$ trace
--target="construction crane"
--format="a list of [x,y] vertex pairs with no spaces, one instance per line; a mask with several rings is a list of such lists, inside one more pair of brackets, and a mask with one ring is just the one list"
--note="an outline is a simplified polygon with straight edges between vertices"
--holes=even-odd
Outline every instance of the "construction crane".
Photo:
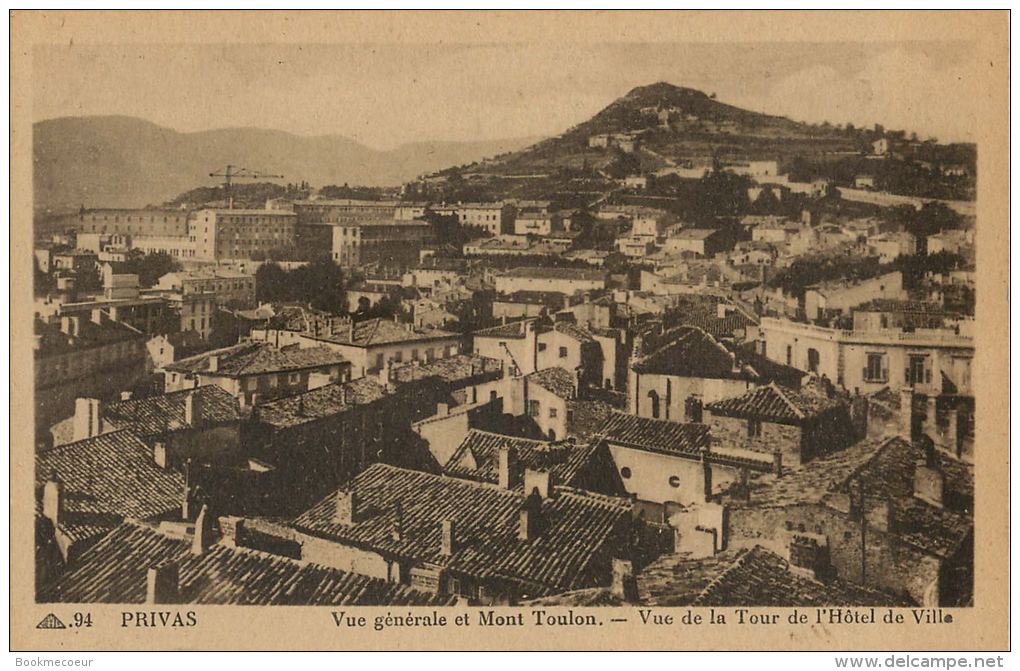
[[276,175],[264,173],[238,166],[227,165],[222,172],[209,173],[209,177],[220,177],[224,178],[223,187],[228,200],[228,208],[232,210],[233,202],[233,197],[231,193],[231,189],[232,181],[239,178],[252,179],[282,179],[284,175]]

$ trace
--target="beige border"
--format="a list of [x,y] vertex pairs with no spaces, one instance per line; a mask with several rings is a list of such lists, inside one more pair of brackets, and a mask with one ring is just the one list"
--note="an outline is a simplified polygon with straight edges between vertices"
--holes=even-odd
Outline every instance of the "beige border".
[[[11,12],[11,552],[11,650],[318,649],[575,649],[1002,650],[1008,648],[1009,600],[1008,348],[1009,80],[1008,12],[564,12],[381,12],[331,13],[249,12],[20,12]],[[533,627],[487,630],[477,626],[434,629],[353,632],[335,628],[328,609],[290,608],[196,607],[200,626],[185,630],[120,628],[120,607],[91,607],[95,628],[75,631],[38,631],[33,627],[50,609],[69,616],[74,607],[35,605],[32,590],[32,452],[32,414],[31,339],[31,44],[42,43],[329,42],[394,43],[564,40],[592,42],[970,40],[988,67],[973,74],[983,91],[979,122],[979,322],[975,382],[978,388],[977,433],[976,608],[953,611],[954,624],[921,626],[685,626],[640,626],[636,610],[613,611],[631,622],[588,629]],[[365,608],[364,615],[386,614],[387,608]],[[608,620],[606,609],[590,611]]]

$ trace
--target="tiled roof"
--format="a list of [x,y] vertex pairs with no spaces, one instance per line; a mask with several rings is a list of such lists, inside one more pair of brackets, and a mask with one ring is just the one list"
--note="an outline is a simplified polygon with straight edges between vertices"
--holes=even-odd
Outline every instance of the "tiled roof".
[[508,436],[472,429],[443,468],[444,473],[450,476],[497,484],[499,472],[499,453],[501,449],[511,449],[516,452],[518,463],[524,468],[551,471],[554,484],[572,486],[575,478],[588,462],[595,451],[595,444],[579,443],[575,444],[567,441],[551,442]]
[[798,425],[811,418],[840,407],[842,403],[836,399],[831,399],[782,388],[774,383],[751,390],[739,397],[724,399],[710,403],[704,407],[714,415],[743,418],[753,418],[774,423]]
[[183,501],[184,481],[181,473],[157,467],[151,449],[130,431],[117,431],[41,451],[36,456],[35,485],[40,491],[47,480],[54,476],[63,484],[65,521],[60,524],[73,538],[82,538],[110,528],[124,518],[146,519],[160,516],[180,507]]
[[36,358],[62,354],[68,352],[133,340],[146,340],[146,336],[137,330],[125,324],[104,318],[101,324],[95,324],[86,313],[78,317],[79,331],[77,337],[62,332],[60,323],[48,323],[36,318],[34,322],[36,341]]
[[521,277],[537,279],[565,279],[585,281],[604,281],[607,276],[606,272],[600,270],[538,266],[539,267],[521,267],[510,269],[504,273],[504,277]]
[[582,343],[595,342],[595,338],[590,331],[573,323],[560,321],[555,323],[554,327],[556,331],[568,336]]
[[[279,348],[265,342],[246,342],[187,358],[165,366],[166,370],[187,373],[213,374],[224,377],[235,377],[316,368],[346,363],[347,361],[342,355],[327,347],[300,348],[295,345]],[[216,373],[210,373],[210,359],[214,356],[218,358]]]
[[799,468],[789,471],[780,477],[752,483],[749,500],[731,499],[727,503],[734,507],[781,507],[805,504],[821,504],[830,492],[838,488],[859,468],[868,462],[875,454],[889,443],[897,441],[902,442],[899,438],[879,438],[860,441],[843,450],[822,455],[811,460]]
[[609,442],[647,451],[673,455],[701,455],[709,446],[709,427],[703,424],[683,423],[640,417],[620,412],[613,412],[600,429],[598,433]]
[[489,380],[494,380],[502,377],[503,361],[475,354],[460,354],[455,356],[435,360],[428,363],[420,363],[416,362],[393,369],[392,374],[395,381],[402,383],[429,377],[437,377],[456,386],[457,382],[477,381],[482,379]]
[[341,384],[331,384],[309,391],[278,399],[263,404],[257,409],[258,422],[278,428],[291,426],[338,414],[360,405],[368,404],[393,394],[393,390],[387,390],[375,377],[365,377]]
[[533,324],[534,320],[525,320],[523,321],[518,321],[478,330],[473,333],[473,337],[508,339],[525,339],[527,330],[527,324]]
[[250,605],[286,605],[431,606],[452,604],[454,597],[425,593],[403,585],[243,548],[213,547],[201,555],[190,554],[190,541],[168,537],[159,531],[141,524],[128,522],[123,524],[81,556],[75,567],[43,590],[39,597],[41,602],[142,604],[146,599],[148,569],[171,562],[178,564],[180,603]]
[[908,606],[917,605],[906,599],[838,579],[823,582],[792,572],[786,559],[760,546],[730,551],[706,558],[694,559],[685,554],[664,556],[644,569],[638,576],[638,590],[642,603],[653,606],[745,607],[799,607]]
[[535,384],[549,391],[562,399],[571,400],[575,395],[575,378],[573,374],[560,367],[551,367],[528,375],[525,379],[530,384]]
[[667,333],[666,344],[631,366],[637,373],[713,379],[736,379],[764,383],[775,381],[797,384],[805,374],[797,369],[773,362],[753,351],[753,347],[733,346],[720,341],[699,328],[684,326]]
[[307,331],[305,335],[321,341],[364,347],[376,346],[386,344],[409,342],[458,337],[458,334],[438,329],[415,329],[405,324],[396,323],[391,319],[377,318],[359,322],[353,324],[353,333],[347,329],[337,329],[332,333],[324,331],[321,335],[315,336]]
[[[519,512],[525,501],[524,493],[504,490],[492,486],[375,463],[356,477],[350,485],[367,517],[349,526],[335,522],[336,494],[332,494],[290,523],[295,530],[344,544],[371,549],[386,556],[396,556],[435,564],[479,578],[503,579],[526,584],[525,597],[594,586],[590,563],[595,555],[620,540],[616,537],[630,522],[630,503],[626,500],[562,488],[554,498],[542,500],[539,515],[544,528],[531,540],[518,539]],[[455,522],[457,543],[451,556],[443,556],[440,551],[441,522]],[[393,533],[398,502],[402,513],[402,533],[395,538]]]
[[[111,421],[117,428],[129,428],[137,434],[143,436],[190,428],[195,425],[239,421],[243,418],[236,398],[218,386],[204,385],[200,387],[144,398],[113,402],[102,405],[101,414],[104,420]],[[185,403],[189,394],[193,395],[194,425],[185,424]]]

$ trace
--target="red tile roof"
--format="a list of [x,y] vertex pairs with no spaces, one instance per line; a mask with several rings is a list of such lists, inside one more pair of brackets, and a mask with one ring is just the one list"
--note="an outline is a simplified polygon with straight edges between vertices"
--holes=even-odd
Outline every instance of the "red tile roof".
[[[522,492],[509,491],[493,486],[403,469],[376,463],[357,476],[350,485],[368,517],[350,526],[335,521],[336,494],[332,494],[290,523],[295,530],[343,544],[370,549],[381,554],[435,564],[481,579],[500,579],[524,585],[526,595],[537,597],[547,593],[593,586],[598,582],[592,564],[594,558],[620,541],[618,537],[630,523],[630,501],[561,487],[556,497],[542,501],[540,515],[545,528],[532,540],[518,539],[519,511],[525,499]],[[457,547],[451,557],[440,554],[441,522],[449,520],[456,524]],[[396,503],[401,505],[403,533],[395,540],[393,533]]]
[[843,406],[839,400],[788,390],[773,383],[766,386],[755,388],[738,397],[719,400],[706,405],[705,409],[715,415],[743,418],[753,418],[772,423],[798,425],[811,418]]
[[[101,413],[103,418],[119,428],[129,428],[140,436],[147,436],[205,425],[240,421],[243,417],[236,398],[218,386],[204,385],[199,387],[150,397],[112,402],[102,405]],[[185,404],[189,393],[193,399],[193,425],[185,424]]]
[[595,444],[574,443],[566,441],[552,442],[507,436],[471,428],[466,438],[443,467],[444,474],[482,482],[497,483],[499,471],[499,453],[502,448],[515,450],[519,465],[525,468],[549,470],[553,477],[553,482],[558,485],[572,486],[577,475],[588,463],[595,451]]
[[570,400],[576,395],[575,378],[573,374],[560,367],[551,367],[528,375],[525,379],[528,383],[535,384],[563,399]]
[[141,604],[146,602],[147,570],[170,562],[176,563],[179,574],[180,603],[248,605],[288,605],[425,606],[450,605],[456,597],[422,592],[403,585],[243,548],[213,547],[201,555],[191,555],[190,541],[169,537],[157,530],[141,524],[129,522],[121,525],[80,557],[74,568],[43,589],[40,595],[40,602]]
[[84,538],[113,527],[124,518],[145,519],[157,517],[181,508],[185,481],[180,473],[156,466],[151,448],[130,431],[118,431],[40,451],[36,457],[35,482],[37,490],[41,490],[48,479],[54,477],[63,484],[65,521],[61,523],[63,530],[74,538]]
[[700,456],[709,447],[709,427],[703,424],[683,423],[640,417],[614,411],[597,432],[609,442],[641,450],[671,455]]
[[[195,373],[225,377],[238,377],[278,372],[312,369],[349,363],[342,355],[327,347],[301,348],[294,345],[278,348],[266,342],[246,342],[183,359],[166,366],[166,370],[185,373]],[[215,373],[210,371],[210,361],[211,357],[218,357]]]

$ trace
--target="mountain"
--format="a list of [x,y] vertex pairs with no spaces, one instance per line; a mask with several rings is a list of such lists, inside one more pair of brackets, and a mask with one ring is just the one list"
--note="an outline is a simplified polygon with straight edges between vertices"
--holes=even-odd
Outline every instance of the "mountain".
[[577,125],[558,136],[541,141],[535,145],[474,167],[470,172],[501,174],[541,173],[559,169],[598,169],[613,161],[614,152],[589,146],[589,138],[605,134],[631,134],[639,137],[642,150],[638,155],[643,170],[651,170],[690,160],[721,159],[783,159],[798,155],[807,156],[859,151],[866,146],[865,131],[795,122],[787,118],[746,110],[720,102],[704,92],[662,82],[636,88],[609,105],[590,119]]
[[389,151],[375,150],[339,135],[307,137],[274,130],[251,128],[233,128],[190,133],[181,133],[135,117],[108,116],[100,117],[69,117],[37,122],[33,129],[35,203],[37,211],[77,207],[139,207],[163,202],[197,186],[213,186],[220,180],[207,177],[229,163],[284,176],[283,183],[307,181],[316,186],[347,183],[371,186],[398,185],[421,174],[515,150],[534,142],[534,138],[473,142],[427,142],[406,144]]

